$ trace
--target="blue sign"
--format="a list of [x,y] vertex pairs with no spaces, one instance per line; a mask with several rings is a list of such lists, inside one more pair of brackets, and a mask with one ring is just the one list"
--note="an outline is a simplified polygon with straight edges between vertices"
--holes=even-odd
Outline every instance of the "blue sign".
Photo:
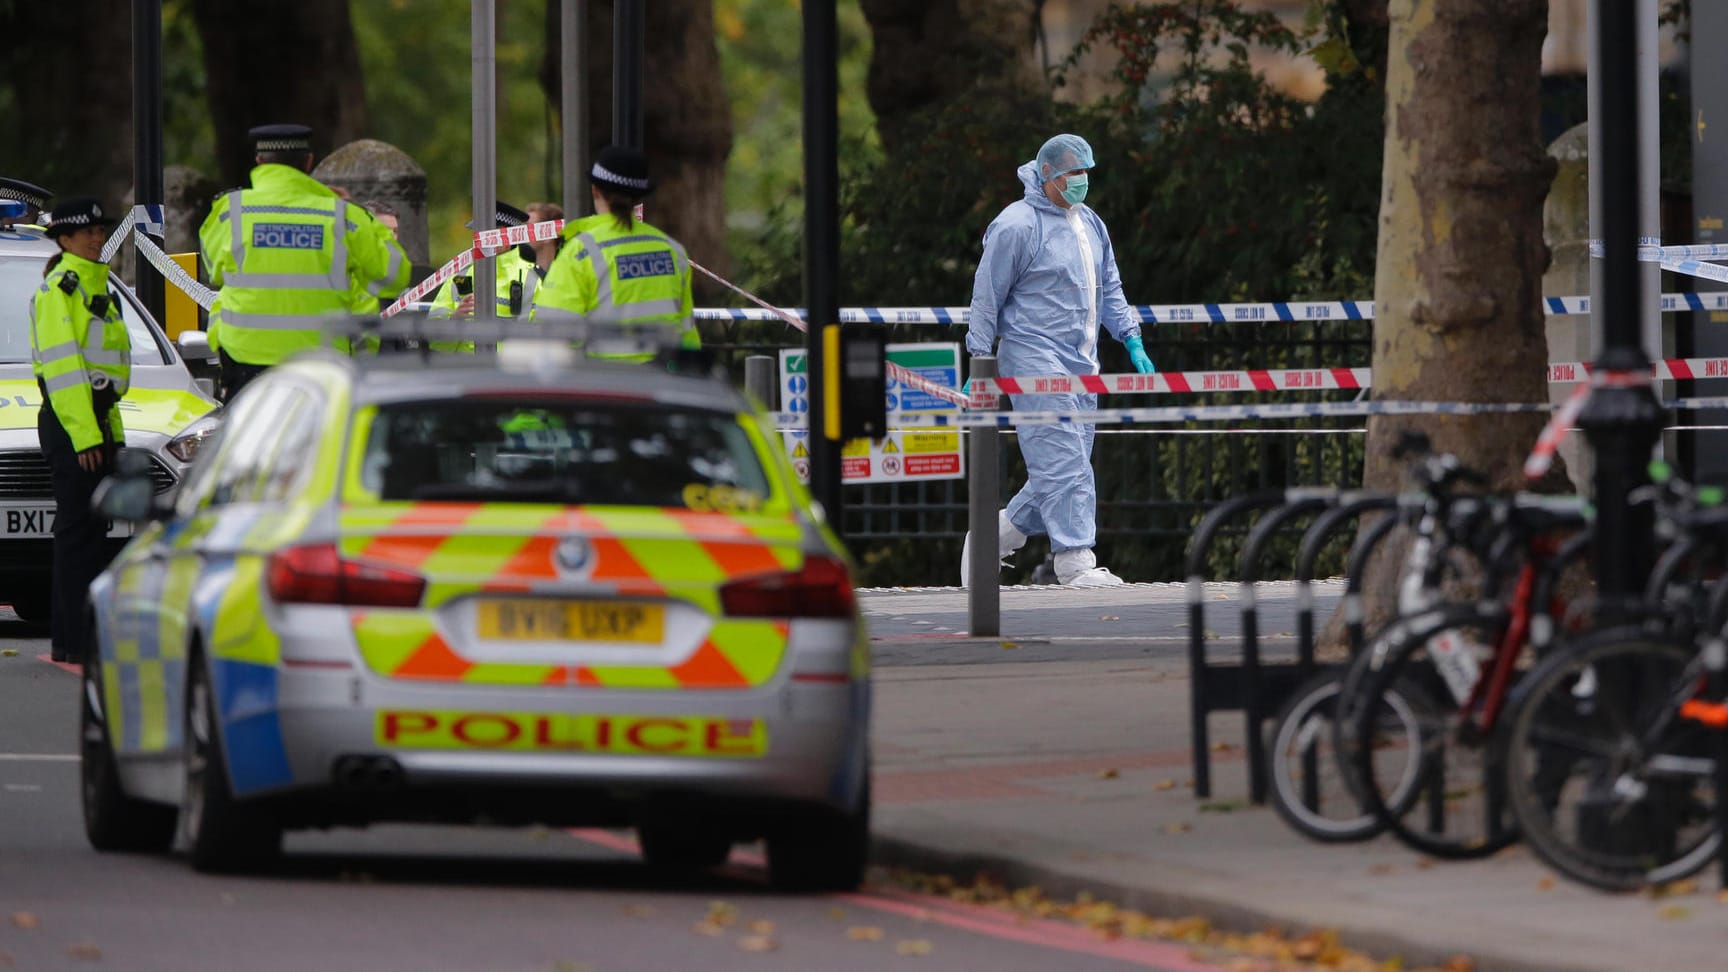
[[799,414],[807,412],[809,408],[808,401],[804,396],[791,396],[787,402],[787,411]]
[[804,394],[808,387],[808,381],[805,375],[792,375],[787,380],[787,385],[788,391],[792,394]]
[[[950,410],[955,407],[948,402],[922,391],[907,388],[902,391],[898,408],[902,411],[941,411]],[[954,388],[958,386],[958,369],[946,367],[910,369],[916,374],[944,387]],[[889,408],[896,407],[891,402]]]

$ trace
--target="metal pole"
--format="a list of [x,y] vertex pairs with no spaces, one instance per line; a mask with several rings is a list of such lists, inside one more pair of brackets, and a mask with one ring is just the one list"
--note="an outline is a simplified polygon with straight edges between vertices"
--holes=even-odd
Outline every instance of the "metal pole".
[[561,47],[560,70],[562,193],[563,208],[568,220],[585,216],[588,199],[588,112],[586,0],[562,0],[560,28]]
[[[495,0],[472,0],[472,192],[474,225],[479,231],[495,228],[496,194],[496,99]],[[496,265],[492,259],[479,259],[473,266],[475,305],[475,320],[496,320]]]
[[745,358],[745,389],[767,410],[774,410],[776,406],[775,358],[765,355],[752,355]]
[[839,312],[837,291],[839,239],[837,139],[838,135],[837,18],[835,0],[805,0],[802,6],[803,46],[803,133],[806,222],[804,256],[806,306],[808,310],[808,376],[810,384],[810,485],[812,496],[823,505],[829,525],[838,535],[843,529],[840,455],[841,441],[827,436],[827,368],[840,366],[840,361],[826,361],[823,336],[825,326],[837,325]]
[[645,0],[615,0],[614,16],[613,144],[639,149],[644,147],[644,129],[642,91],[644,67],[645,20]]
[[[997,426],[973,426],[969,431],[968,482],[969,513],[968,524],[971,540],[971,553],[967,576],[969,632],[972,637],[1000,636],[1000,564],[998,532],[1000,434]],[[971,379],[996,378],[998,359],[989,356],[978,356],[971,359]],[[994,410],[994,403],[988,410],[974,406],[972,411]]]
[[1627,503],[1630,492],[1648,483],[1647,465],[1660,432],[1661,412],[1649,382],[1614,381],[1616,375],[1631,377],[1649,371],[1651,363],[1642,340],[1642,275],[1637,258],[1640,189],[1639,105],[1637,69],[1638,9],[1623,0],[1593,0],[1592,31],[1599,83],[1596,87],[1600,137],[1591,148],[1592,164],[1599,174],[1598,208],[1604,249],[1599,296],[1600,343],[1595,364],[1595,380],[1601,382],[1592,391],[1579,422],[1596,454],[1594,500],[1599,512],[1595,550],[1596,579],[1606,614],[1627,608],[1640,592],[1653,559],[1653,521],[1649,503],[1634,509]]
[[[134,0],[132,30],[133,63],[134,201],[140,205],[159,205],[164,203],[162,81],[162,37],[161,0]],[[159,272],[146,260],[138,259],[134,261],[137,296],[157,321],[164,322],[165,308],[164,282]]]
[[[1661,246],[1659,94],[1660,69],[1658,0],[1637,0],[1636,75],[1638,170],[1638,240],[1641,245]],[[1639,306],[1643,348],[1659,357],[1666,357],[1661,309],[1661,267],[1656,262],[1639,262],[1642,299]]]

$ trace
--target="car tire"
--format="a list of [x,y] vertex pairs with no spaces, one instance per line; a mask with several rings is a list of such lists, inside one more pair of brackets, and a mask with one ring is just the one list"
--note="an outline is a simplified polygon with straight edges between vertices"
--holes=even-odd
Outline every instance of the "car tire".
[[80,785],[85,834],[94,849],[104,852],[166,853],[171,847],[176,833],[177,811],[176,807],[130,798],[123,789],[106,724],[100,663],[85,664],[80,686]]
[[260,810],[234,798],[228,774],[211,680],[202,659],[195,655],[188,662],[189,675],[185,699],[184,739],[185,797],[180,812],[180,829],[185,839],[189,861],[194,870],[206,873],[243,873],[265,869],[281,854],[282,828]]
[[7,595],[9,605],[21,622],[34,626],[47,626],[51,617],[52,591],[46,584],[24,588]]
[[850,813],[825,810],[805,814],[784,825],[767,839],[767,858],[769,882],[776,890],[795,893],[855,891],[863,882],[869,858],[871,793],[866,781],[858,806]]
[[725,835],[691,829],[688,825],[648,824],[636,828],[642,856],[649,866],[665,871],[686,873],[703,871],[718,867],[727,862],[734,842]]

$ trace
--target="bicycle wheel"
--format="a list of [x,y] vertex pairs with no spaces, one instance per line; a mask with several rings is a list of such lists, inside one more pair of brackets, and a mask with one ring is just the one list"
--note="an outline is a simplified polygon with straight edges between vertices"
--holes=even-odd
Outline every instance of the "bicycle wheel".
[[[1516,822],[1506,805],[1501,751],[1460,708],[1506,630],[1508,614],[1494,603],[1442,607],[1398,622],[1370,650],[1374,653],[1362,692],[1362,712],[1378,711],[1401,697],[1414,713],[1410,725],[1366,718],[1356,719],[1351,753],[1363,788],[1364,808],[1375,814],[1399,841],[1420,852],[1443,859],[1475,859],[1495,853],[1517,840]],[[1400,800],[1405,773],[1416,774],[1417,799]]]
[[1594,632],[1539,665],[1518,692],[1504,738],[1509,803],[1534,852],[1557,871],[1600,890],[1627,891],[1680,879],[1698,871],[1713,859],[1722,836],[1715,827],[1711,729],[1676,717],[1679,704],[1695,695],[1701,680],[1694,645],[1656,634],[1647,627],[1627,626]]
[[[1326,844],[1370,840],[1385,829],[1375,815],[1364,810],[1358,794],[1361,788],[1345,778],[1355,770],[1333,747],[1335,736],[1333,723],[1344,677],[1343,671],[1325,672],[1299,687],[1275,718],[1268,743],[1270,792],[1274,808],[1286,823],[1307,837]],[[1393,697],[1374,718],[1406,722],[1406,731],[1414,731],[1412,707],[1401,697]],[[1392,797],[1394,804],[1416,798],[1414,763],[1401,792]]]

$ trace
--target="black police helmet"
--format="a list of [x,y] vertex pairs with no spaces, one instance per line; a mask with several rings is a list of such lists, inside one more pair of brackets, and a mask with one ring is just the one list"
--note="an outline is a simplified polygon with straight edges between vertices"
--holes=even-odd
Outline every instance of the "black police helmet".
[[647,196],[654,191],[655,183],[649,175],[647,158],[640,151],[622,146],[606,146],[597,156],[590,171],[590,182],[602,188],[637,197]]
[[111,227],[117,222],[108,215],[98,199],[80,196],[68,198],[55,205],[48,216],[46,231],[50,237],[57,237],[96,225]]

